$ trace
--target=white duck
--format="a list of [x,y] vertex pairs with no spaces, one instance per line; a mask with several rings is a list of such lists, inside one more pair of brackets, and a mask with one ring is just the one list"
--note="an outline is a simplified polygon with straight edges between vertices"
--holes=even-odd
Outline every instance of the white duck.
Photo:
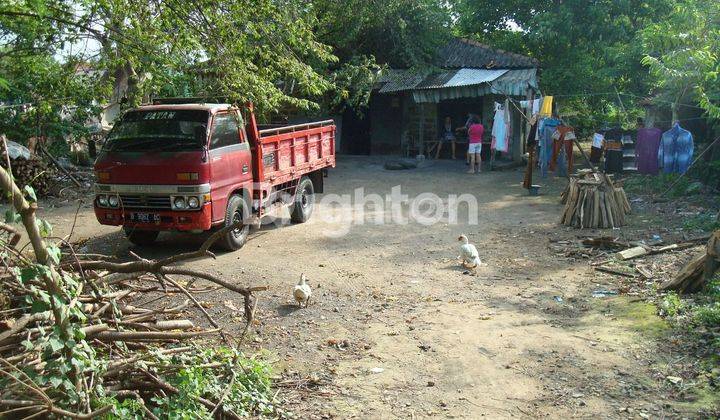
[[479,266],[480,266],[481,262],[477,248],[472,244],[470,244],[468,239],[466,235],[462,235],[458,237],[458,241],[462,242],[460,249],[460,257],[463,267],[474,270]]
[[299,283],[294,287],[293,294],[294,298],[300,307],[303,303],[306,308],[310,301],[312,295],[312,291],[311,286],[306,283],[307,277],[302,273]]

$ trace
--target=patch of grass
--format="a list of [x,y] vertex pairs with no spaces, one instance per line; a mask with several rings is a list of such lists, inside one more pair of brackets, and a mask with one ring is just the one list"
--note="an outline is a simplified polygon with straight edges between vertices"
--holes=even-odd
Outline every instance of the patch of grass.
[[624,183],[624,187],[628,193],[639,194],[660,194],[665,192],[673,183],[677,181],[677,183],[667,195],[668,198],[677,198],[685,195],[688,188],[693,181],[687,177],[684,177],[678,181],[680,175],[676,174],[661,174],[656,176],[644,175],[634,175],[625,179]]
[[680,403],[679,407],[689,411],[715,413],[720,409],[720,344],[720,274],[717,274],[703,292],[686,298],[673,293],[669,294],[663,298],[661,305],[661,313],[675,326],[687,332],[687,341],[695,346],[697,355],[699,372],[695,378],[683,386],[692,397],[692,401]]
[[688,217],[683,223],[683,227],[685,230],[710,232],[720,228],[720,219],[718,219],[718,214],[709,212],[707,213],[701,213],[695,216]]
[[676,407],[688,412],[691,412],[699,414],[703,413],[707,413],[709,417],[706,418],[712,418],[711,413],[718,409],[720,406],[720,394],[715,387],[714,387],[706,381],[702,381],[702,383],[696,383],[690,390],[692,397],[692,401],[676,403]]
[[658,339],[664,337],[670,329],[669,324],[663,319],[657,315],[658,311],[656,305],[650,303],[634,301],[624,295],[610,299],[598,300],[602,310],[609,311],[617,318],[617,322],[622,326],[632,331]]

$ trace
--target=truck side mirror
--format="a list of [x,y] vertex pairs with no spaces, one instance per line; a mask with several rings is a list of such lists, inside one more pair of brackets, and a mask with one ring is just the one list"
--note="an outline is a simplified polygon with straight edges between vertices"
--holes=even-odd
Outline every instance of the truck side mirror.
[[196,144],[202,148],[206,145],[207,137],[206,126],[202,125],[194,127],[194,137]]

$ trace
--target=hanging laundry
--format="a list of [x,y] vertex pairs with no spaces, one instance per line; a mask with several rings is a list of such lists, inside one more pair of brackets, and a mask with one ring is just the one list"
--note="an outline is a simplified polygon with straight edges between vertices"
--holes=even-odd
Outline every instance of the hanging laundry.
[[507,138],[507,128],[505,110],[501,104],[495,103],[495,113],[493,121],[491,149],[501,151],[506,153],[508,149]]
[[532,101],[532,114],[534,115],[539,113],[542,101],[542,98],[539,98]]
[[597,133],[596,132],[593,136],[593,140],[592,147],[596,147],[597,148],[602,149],[604,140],[605,139],[604,135]]
[[591,162],[597,164],[601,161],[603,147],[604,141],[604,135],[596,132],[593,136],[593,140],[591,148],[590,159]]
[[561,122],[559,120],[551,118],[545,118],[540,121],[538,130],[539,144],[540,149],[538,155],[538,159],[541,171],[541,175],[543,178],[547,177],[548,169],[551,158],[552,158],[553,144],[552,136]]
[[531,126],[527,136],[526,145],[527,149],[535,146],[537,142],[537,136],[538,122],[535,118],[531,119]]
[[499,148],[502,152],[508,153],[510,149],[512,137],[511,110],[509,100],[506,99],[504,110],[505,110],[505,123],[506,127],[505,134],[505,146],[504,150]]
[[641,128],[637,130],[636,158],[638,173],[649,175],[657,175],[659,170],[658,163],[658,155],[662,133],[661,129],[655,128]]
[[606,142],[612,141],[616,141],[621,142],[624,132],[625,131],[621,128],[613,128],[604,131],[603,135]]
[[553,141],[553,149],[550,164],[550,169],[557,172],[555,173],[559,176],[567,176],[568,172],[572,172],[574,161],[573,155],[574,141],[576,138],[573,127],[561,125],[556,130],[552,137]]
[[663,133],[659,147],[658,154],[658,165],[663,168],[663,173],[678,173],[683,174],[688,170],[694,151],[693,137],[691,133],[683,128],[676,122],[671,129]]
[[623,153],[622,149],[607,149],[605,155],[605,173],[623,173]]
[[548,116],[548,117],[552,115],[553,96],[545,96],[542,101],[542,104],[539,113],[542,116]]

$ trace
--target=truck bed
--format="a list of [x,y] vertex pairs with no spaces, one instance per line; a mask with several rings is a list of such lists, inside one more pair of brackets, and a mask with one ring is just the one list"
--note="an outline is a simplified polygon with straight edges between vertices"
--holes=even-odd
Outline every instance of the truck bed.
[[318,122],[261,129],[258,133],[255,155],[257,172],[256,181],[268,187],[290,182],[298,179],[305,174],[329,167],[335,167],[335,134],[336,128],[332,120]]

